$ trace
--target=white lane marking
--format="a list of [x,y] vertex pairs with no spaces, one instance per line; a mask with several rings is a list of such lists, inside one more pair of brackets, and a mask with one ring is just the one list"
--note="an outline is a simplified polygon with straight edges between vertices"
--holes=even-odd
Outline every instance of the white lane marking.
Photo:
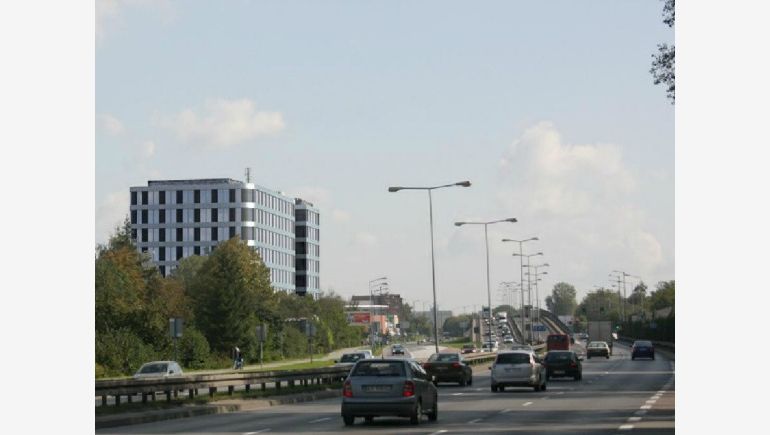
[[447,432],[447,430],[441,430],[434,432],[428,435],[436,435],[441,434]]
[[511,410],[513,409],[506,409],[504,410],[503,410],[498,413],[503,414],[513,411]]
[[655,395],[650,397],[651,400],[657,400],[661,398],[661,396],[659,395]]
[[331,420],[330,416],[325,418],[321,418],[307,422],[310,423],[316,423],[324,421]]
[[637,415],[642,416],[646,414],[647,412],[647,410],[639,410],[634,413]]
[[453,393],[452,396],[459,396],[465,394],[463,393]]
[[562,395],[566,393],[562,391],[555,393],[558,395]]
[[639,408],[642,409],[647,409],[647,410],[652,408],[652,406],[650,405],[643,405]]
[[265,428],[267,429],[263,429],[258,431],[244,433],[244,435],[250,435],[262,433],[267,432],[271,430],[270,428]]
[[651,404],[655,404],[656,402],[656,400],[646,400],[646,402],[644,403]]
[[637,416],[635,417],[630,417],[628,418],[628,422],[636,422],[640,421],[642,417]]
[[483,391],[483,389],[481,388],[476,388],[475,391]]
[[532,404],[534,402],[527,402],[522,405],[523,406],[528,406]]
[[472,420],[467,423],[471,424],[477,423],[482,420],[481,418],[477,418],[477,419]]
[[621,425],[619,428],[619,430],[629,430],[633,429],[634,426],[629,424],[624,424],[626,425]]

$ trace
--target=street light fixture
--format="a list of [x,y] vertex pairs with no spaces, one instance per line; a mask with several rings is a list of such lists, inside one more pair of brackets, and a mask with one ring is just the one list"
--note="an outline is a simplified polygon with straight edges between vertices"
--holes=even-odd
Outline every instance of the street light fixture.
[[[483,225],[484,227],[486,254],[486,269],[487,281],[488,301],[488,305],[490,324],[491,325],[492,318],[491,295],[490,285],[489,268],[489,259],[488,236],[488,225],[492,224],[505,222],[516,223],[517,219],[513,217],[509,218],[485,222],[455,222],[455,226],[472,225]],[[488,341],[491,341],[491,329],[489,329],[488,335],[489,339]]]
[[[537,309],[537,318],[538,324],[540,321],[541,301],[539,297],[539,286],[535,280],[536,299]],[[543,264],[531,266],[535,269],[535,279],[540,275],[544,275],[549,273],[546,271],[539,273],[538,270],[541,267],[550,267],[550,263],[543,263]]]
[[[522,267],[522,271],[525,266],[529,271],[530,263],[530,258],[534,256],[542,256],[544,252],[538,252],[534,254],[518,254],[514,253],[513,256],[518,256],[523,258],[526,257],[527,259],[527,265]],[[530,307],[532,309],[531,286],[531,281],[528,276],[527,282],[527,286],[528,300]],[[530,314],[530,341],[531,343],[534,336],[534,332],[532,319]]]
[[522,240],[508,239],[502,239],[502,242],[515,242],[519,244],[520,266],[520,283],[522,287],[520,295],[520,321],[521,325],[520,329],[522,336],[524,333],[525,324],[524,317],[524,306],[523,275],[523,243],[530,241],[539,241],[539,237],[533,237],[526,239]]
[[429,201],[430,228],[431,246],[432,285],[433,294],[434,326],[435,352],[439,353],[439,346],[437,308],[435,274],[434,238],[433,233],[432,193],[432,190],[441,188],[457,186],[466,187],[471,187],[471,181],[462,181],[455,183],[430,187],[415,187],[393,186],[388,188],[388,192],[397,192],[401,190],[424,190],[428,191]]

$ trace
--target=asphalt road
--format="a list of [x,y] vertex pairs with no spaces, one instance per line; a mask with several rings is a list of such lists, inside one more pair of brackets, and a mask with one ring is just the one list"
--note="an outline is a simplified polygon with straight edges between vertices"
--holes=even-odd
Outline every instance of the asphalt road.
[[298,404],[279,406],[244,412],[197,417],[99,430],[98,434],[226,434],[251,435],[259,433],[335,433],[358,434],[383,433],[441,434],[448,433],[504,433],[571,434],[580,433],[603,434],[628,433],[657,434],[674,432],[674,363],[658,355],[656,360],[630,360],[629,348],[617,344],[612,359],[596,358],[583,361],[583,381],[550,380],[546,392],[535,392],[530,389],[508,389],[500,393],[491,393],[489,374],[486,364],[475,368],[473,387],[463,387],[441,384],[439,388],[439,419],[433,423],[424,418],[419,426],[413,426],[405,419],[382,417],[369,424],[358,418],[354,427],[345,428],[340,415],[340,398]]

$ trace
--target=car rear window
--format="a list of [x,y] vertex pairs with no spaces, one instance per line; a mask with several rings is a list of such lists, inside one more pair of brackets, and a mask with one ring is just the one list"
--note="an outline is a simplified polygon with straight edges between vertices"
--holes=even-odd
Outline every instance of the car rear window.
[[652,343],[649,341],[638,341],[634,344],[637,346],[641,346],[652,347]]
[[571,359],[571,353],[565,352],[560,352],[556,353],[548,353],[546,356],[546,361],[552,362],[553,361],[567,361]]
[[361,359],[364,359],[364,354],[344,354],[341,359],[340,362],[347,363],[356,362]]
[[434,354],[430,356],[428,362],[456,362],[460,359],[458,355],[454,354]]
[[512,353],[510,354],[498,354],[496,362],[498,364],[530,364],[530,355],[522,353]]
[[168,365],[165,363],[158,363],[156,364],[149,364],[144,366],[140,369],[139,373],[145,374],[154,373],[166,373]]
[[390,361],[361,361],[356,366],[351,376],[405,376],[404,364],[402,362]]
[[548,342],[557,342],[557,343],[566,341],[567,339],[568,338],[564,335],[549,335],[547,338]]

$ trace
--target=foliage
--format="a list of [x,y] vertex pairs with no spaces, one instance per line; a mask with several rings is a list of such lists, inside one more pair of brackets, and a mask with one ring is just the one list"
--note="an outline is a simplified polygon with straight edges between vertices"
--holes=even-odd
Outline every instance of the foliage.
[[454,316],[446,319],[443,326],[443,331],[450,336],[455,337],[461,337],[465,335],[470,329],[472,325],[472,315],[465,315]]
[[210,354],[210,349],[209,344],[204,335],[194,327],[187,327],[184,331],[183,336],[178,340],[179,352],[179,361],[183,367],[191,369],[202,369],[207,365]]
[[560,282],[555,284],[551,295],[546,298],[546,304],[549,311],[556,315],[572,315],[577,307],[576,292],[575,288],[570,284],[564,282]]
[[151,346],[144,343],[138,336],[127,329],[124,328],[103,333],[97,335],[95,348],[96,352],[96,361],[104,367],[104,374],[108,376],[112,376],[124,374],[133,374],[143,363],[158,359]]
[[668,307],[675,307],[675,283],[674,279],[669,281],[662,281],[657,284],[656,289],[650,296],[650,307],[652,310],[656,310]]
[[582,324],[590,320],[608,320],[617,321],[620,317],[620,313],[619,309],[622,299],[617,292],[612,291],[605,289],[599,289],[598,291],[592,292],[585,296],[576,310],[579,316],[585,319],[580,319]]
[[[658,53],[653,55],[652,67],[649,72],[653,75],[655,85],[662,84],[666,85],[667,89],[667,97],[671,99],[673,105],[675,101],[675,45],[658,44]],[[663,12],[664,19],[663,22],[670,27],[673,27],[675,22],[675,0],[665,0]]]

